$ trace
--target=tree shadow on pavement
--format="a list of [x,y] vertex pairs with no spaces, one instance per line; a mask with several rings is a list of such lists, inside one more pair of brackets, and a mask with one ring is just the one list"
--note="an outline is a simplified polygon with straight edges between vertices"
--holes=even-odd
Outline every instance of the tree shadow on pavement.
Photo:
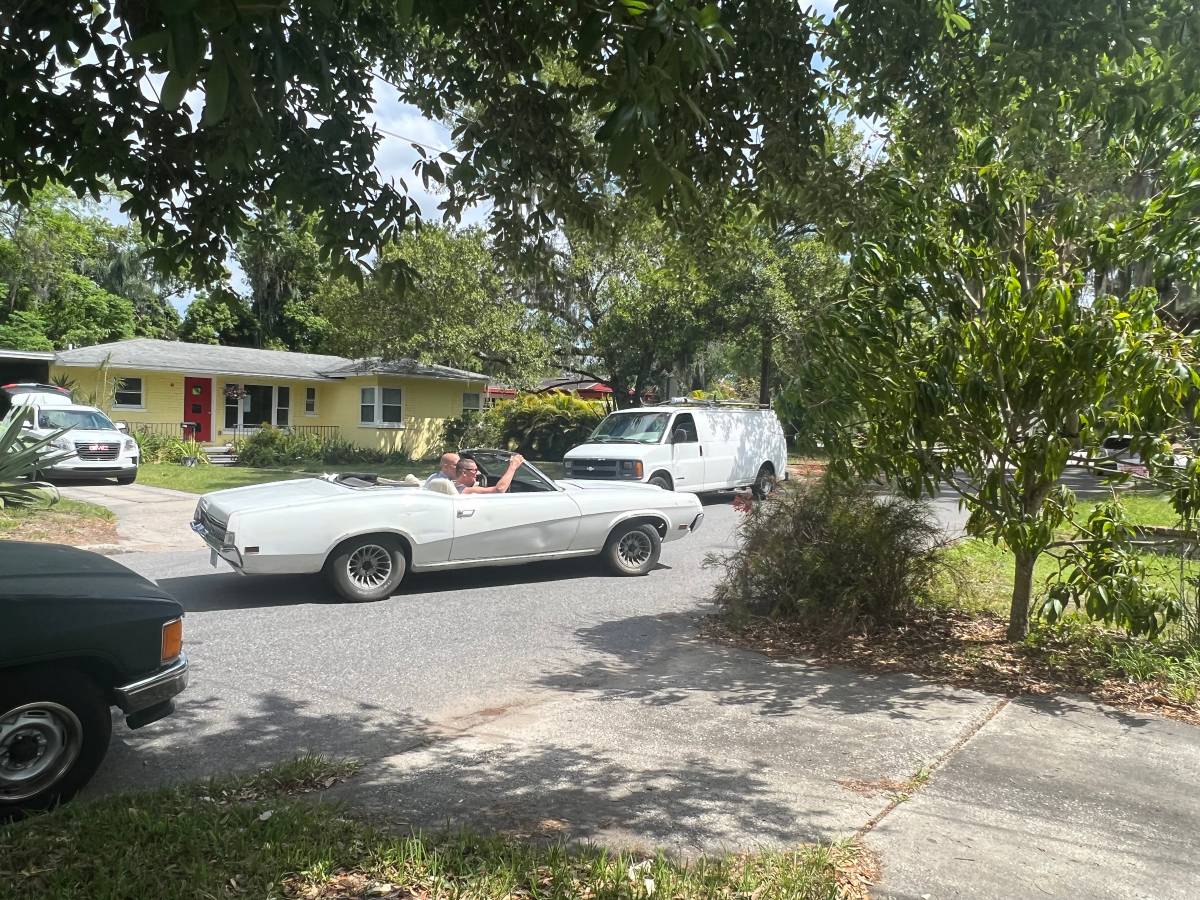
[[599,700],[633,699],[654,707],[684,702],[697,694],[716,696],[718,705],[750,707],[758,715],[784,717],[805,709],[826,708],[849,714],[881,714],[900,719],[912,719],[934,702],[953,705],[977,705],[983,695],[930,684],[914,676],[899,674],[876,675],[807,661],[779,662],[753,652],[711,643],[698,633],[699,617],[686,613],[671,613],[607,621],[578,630],[575,637],[597,657],[592,662],[540,678],[540,685],[556,690],[583,694]]

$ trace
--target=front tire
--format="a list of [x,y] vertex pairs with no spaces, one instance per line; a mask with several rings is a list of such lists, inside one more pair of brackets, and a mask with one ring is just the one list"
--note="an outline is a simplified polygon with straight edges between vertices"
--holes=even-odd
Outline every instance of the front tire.
[[604,549],[604,558],[611,571],[620,576],[639,576],[647,574],[657,565],[661,551],[661,538],[658,532],[652,525],[642,524],[633,524],[615,527]]
[[28,811],[46,810],[70,799],[89,781],[107,754],[112,728],[109,704],[102,690],[92,679],[72,669],[38,667],[0,678],[0,820],[15,818]]
[[126,485],[133,484],[136,480],[136,472],[134,475],[117,477],[115,482],[119,485]]
[[663,473],[656,473],[648,480],[648,484],[657,486],[668,491],[673,491],[673,485],[669,477]]
[[335,589],[342,598],[351,602],[371,602],[388,599],[396,590],[407,572],[407,560],[403,550],[395,539],[383,536],[370,536],[349,540],[336,550],[329,563],[329,577]]
[[760,500],[764,500],[776,489],[777,483],[776,476],[772,467],[767,464],[763,464],[759,470],[752,488],[752,492],[755,499]]

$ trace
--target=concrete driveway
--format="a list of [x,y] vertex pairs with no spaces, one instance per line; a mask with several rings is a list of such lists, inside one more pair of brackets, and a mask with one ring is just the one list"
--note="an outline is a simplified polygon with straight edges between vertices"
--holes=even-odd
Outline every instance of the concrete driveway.
[[119,544],[115,547],[95,548],[108,553],[121,553],[148,551],[195,550],[199,541],[189,528],[198,498],[195,494],[170,489],[137,484],[118,485],[109,481],[61,483],[58,490],[66,497],[106,507],[116,513]]
[[[710,645],[696,635],[717,572],[702,565],[706,553],[730,547],[739,515],[725,502],[710,502],[701,532],[665,548],[660,569],[641,579],[612,578],[587,561],[414,577],[389,602],[340,604],[318,578],[244,578],[208,566],[205,552],[135,553],[117,558],[173,590],[189,610],[186,633],[195,674],[175,716],[140,731],[115,730],[113,751],[89,791],[98,793],[254,767],[307,750],[362,759],[365,770],[335,796],[404,828],[471,823],[529,834],[680,852],[747,850],[859,834],[883,861],[882,897],[1200,897],[1200,875],[1192,860],[1200,810],[1200,732],[1182,725],[1068,700],[1033,704],[934,685],[906,676],[873,676]],[[895,785],[925,771],[929,781],[898,803]]]

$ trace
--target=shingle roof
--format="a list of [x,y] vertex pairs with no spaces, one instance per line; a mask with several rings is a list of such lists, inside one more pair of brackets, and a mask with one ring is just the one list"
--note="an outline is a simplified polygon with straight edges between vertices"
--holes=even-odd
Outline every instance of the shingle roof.
[[437,365],[428,365],[405,359],[385,362],[377,359],[353,360],[338,356],[178,342],[144,338],[134,339],[57,352],[56,363],[68,366],[101,366],[107,361],[111,367],[244,376],[281,377],[320,380],[334,379],[363,374],[391,374],[459,380],[485,380],[486,376]]
[[385,360],[377,358],[346,361],[345,365],[325,372],[328,376],[337,377],[367,374],[400,375],[461,380],[488,380],[487,375],[435,364],[424,364],[411,359]]

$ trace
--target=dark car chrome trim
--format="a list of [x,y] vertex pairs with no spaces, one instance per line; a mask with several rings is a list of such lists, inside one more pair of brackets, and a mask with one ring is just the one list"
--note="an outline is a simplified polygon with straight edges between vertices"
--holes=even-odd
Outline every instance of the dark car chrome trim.
[[189,671],[186,653],[181,653],[175,660],[153,673],[135,681],[114,688],[115,703],[128,715],[132,715],[169,700],[184,690],[189,682]]
[[701,512],[692,520],[689,531],[694,532],[701,526],[705,514]]

